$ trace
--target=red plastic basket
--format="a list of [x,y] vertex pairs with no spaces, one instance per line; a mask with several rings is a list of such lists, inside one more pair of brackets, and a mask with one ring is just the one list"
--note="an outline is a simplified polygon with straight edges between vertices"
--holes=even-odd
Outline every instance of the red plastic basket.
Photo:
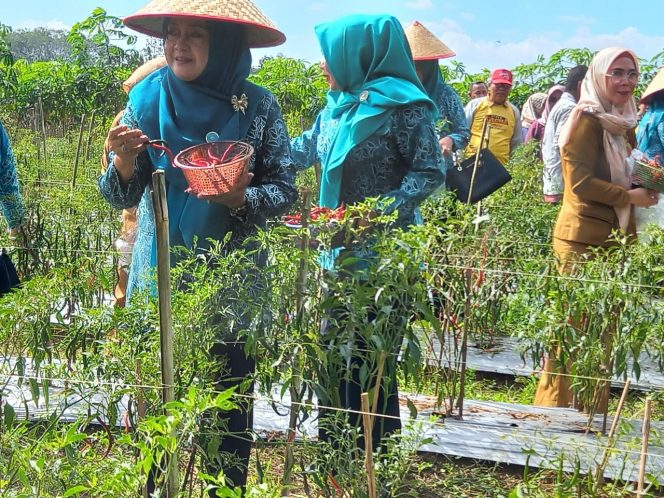
[[253,147],[245,142],[235,141],[218,141],[196,145],[184,150],[177,154],[174,159],[174,166],[181,169],[192,192],[196,194],[211,195],[218,195],[226,193],[233,189],[248,168],[249,163],[254,151]]

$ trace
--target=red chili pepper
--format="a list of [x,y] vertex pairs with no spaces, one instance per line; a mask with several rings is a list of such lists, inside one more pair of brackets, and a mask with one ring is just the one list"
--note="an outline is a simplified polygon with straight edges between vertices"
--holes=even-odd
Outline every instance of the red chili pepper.
[[207,153],[208,157],[213,164],[217,165],[222,163],[222,158],[218,156],[217,156],[213,153],[214,147],[215,146],[211,144],[208,148]]
[[199,167],[210,167],[211,163],[207,160],[202,158],[195,158],[197,159],[192,159],[188,161],[194,166]]
[[155,140],[153,141],[149,141],[148,144],[156,149],[160,150],[166,153],[170,160],[171,164],[174,164],[174,158],[173,154],[166,144],[166,142],[159,140]]

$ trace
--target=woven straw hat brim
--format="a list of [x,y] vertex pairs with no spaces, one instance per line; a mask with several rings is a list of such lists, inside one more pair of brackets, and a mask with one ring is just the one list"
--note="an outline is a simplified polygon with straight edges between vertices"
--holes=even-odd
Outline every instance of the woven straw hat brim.
[[161,38],[164,19],[169,18],[180,18],[197,19],[214,22],[226,22],[244,25],[247,32],[247,40],[250,48],[259,48],[276,46],[285,42],[287,37],[249,0],[152,0],[135,13],[123,19],[124,24],[128,27],[141,33],[156,37]]
[[443,59],[455,56],[457,54],[448,47],[430,31],[419,22],[416,21],[405,29],[405,33],[409,43],[414,61],[432,60]]
[[153,59],[140,66],[124,81],[122,85],[125,92],[128,93],[133,87],[139,83],[146,77],[153,72],[167,65],[166,58],[162,56]]
[[663,90],[664,90],[664,66],[662,66],[657,73],[644,92],[641,98],[641,102],[645,102],[654,94]]

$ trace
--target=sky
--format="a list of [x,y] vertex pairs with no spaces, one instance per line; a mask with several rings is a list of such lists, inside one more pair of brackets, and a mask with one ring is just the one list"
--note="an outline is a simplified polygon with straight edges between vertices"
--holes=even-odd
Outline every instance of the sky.
[[[254,50],[254,61],[265,55],[283,55],[312,62],[320,61],[321,56],[313,28],[316,24],[354,13],[393,14],[406,26],[417,19],[457,54],[455,60],[463,63],[468,71],[477,72],[484,68],[513,67],[521,63],[534,62],[539,54],[548,57],[561,48],[589,48],[593,50],[615,45],[631,48],[640,58],[649,59],[664,50],[664,31],[661,26],[664,15],[664,0],[542,0],[538,1],[512,0],[254,0],[255,4],[287,35],[287,42],[279,47]],[[86,18],[95,7],[102,7],[111,15],[121,17],[131,14],[146,4],[148,0],[0,0],[0,22],[15,28],[33,28],[38,26],[65,29]]]

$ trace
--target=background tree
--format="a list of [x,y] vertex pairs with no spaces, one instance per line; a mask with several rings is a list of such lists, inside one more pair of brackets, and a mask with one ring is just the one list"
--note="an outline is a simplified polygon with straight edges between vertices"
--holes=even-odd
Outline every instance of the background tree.
[[24,59],[29,62],[60,60],[69,60],[72,56],[72,49],[67,40],[68,32],[65,30],[59,30],[42,27],[32,29],[21,29],[13,31],[9,35],[12,53],[16,59]]

